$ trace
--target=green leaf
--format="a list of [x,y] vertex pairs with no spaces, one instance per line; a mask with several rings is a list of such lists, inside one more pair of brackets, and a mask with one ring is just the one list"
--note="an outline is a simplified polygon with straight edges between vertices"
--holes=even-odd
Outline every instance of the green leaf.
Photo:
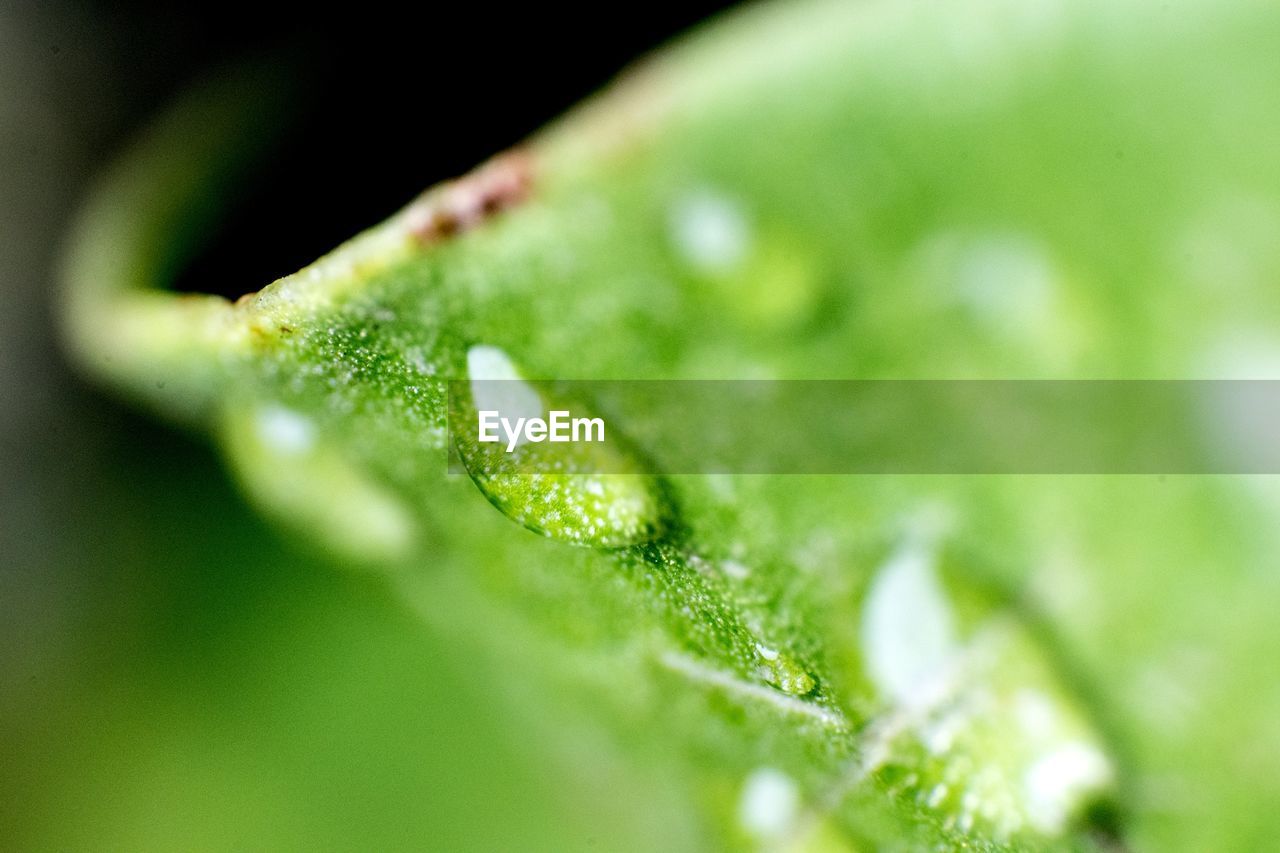
[[[466,439],[456,448],[470,476],[448,472],[448,380],[518,379],[537,401],[548,378],[1038,377],[1179,375],[1216,328],[1191,284],[1157,305],[1170,238],[1206,203],[1244,182],[1275,199],[1278,171],[1235,128],[1266,93],[1251,82],[1280,72],[1280,55],[1244,37],[1277,16],[1254,2],[1193,3],[1175,18],[1144,2],[1062,4],[972,0],[940,7],[912,2],[762,6],[732,16],[655,58],[522,148],[423,196],[391,219],[302,270],[236,302],[164,294],[166,233],[185,231],[254,124],[232,108],[239,86],[197,91],[128,156],[84,217],[67,271],[69,337],[86,367],[164,412],[210,431],[251,499],[336,559],[382,571],[418,614],[475,650],[477,676],[527,698],[509,711],[514,721],[577,711],[640,762],[656,761],[716,845],[802,849],[1087,847],[1111,843],[1108,814],[1123,769],[1054,640],[1013,596],[1046,557],[1039,541],[1084,541],[1082,529],[1117,530],[1127,488],[1110,480],[1083,494],[1031,479],[660,476],[639,447],[626,475],[583,450],[558,475],[525,475]],[[1225,51],[1239,48],[1230,65],[1246,83],[1169,99],[1170,79],[1218,81]],[[1089,612],[1116,612],[1085,600],[1064,627],[1077,638]],[[1200,498],[1188,488],[1177,512],[1192,516]],[[1161,333],[1171,322],[1191,331],[1179,342]]]

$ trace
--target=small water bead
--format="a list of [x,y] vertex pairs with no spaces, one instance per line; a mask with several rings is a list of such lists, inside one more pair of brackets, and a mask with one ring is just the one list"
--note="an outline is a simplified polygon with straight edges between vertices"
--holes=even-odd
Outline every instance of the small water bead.
[[801,696],[812,692],[816,685],[815,679],[802,667],[786,655],[761,643],[756,643],[755,649],[759,662],[759,676],[783,692],[792,695]]
[[511,419],[539,417],[545,414],[545,407],[541,397],[533,386],[522,379],[514,365],[503,351],[497,347],[479,345],[470,347],[467,353],[467,369],[473,404],[477,410],[494,410]]
[[782,329],[810,316],[818,303],[823,278],[816,265],[817,252],[807,251],[803,235],[762,228],[751,219],[743,202],[713,187],[704,186],[688,189],[674,198],[669,215],[669,239],[684,270],[714,293],[734,318],[753,327]]
[[1024,778],[1025,792],[1027,796],[1028,816],[1034,826],[1045,832],[1060,832],[1071,817],[1071,810],[1081,797],[1110,782],[1112,773],[1110,763],[1097,747],[1091,743],[1075,741],[1067,743],[1044,755],[1029,768]]
[[790,657],[778,653],[774,659],[766,661],[761,667],[761,673],[765,680],[784,693],[794,696],[804,696],[812,692],[816,686],[816,682],[812,675]]
[[744,782],[738,809],[738,817],[741,825],[749,834],[762,840],[781,841],[794,831],[795,825],[800,816],[801,801],[799,787],[791,777],[779,770],[768,767],[761,767],[752,772]]
[[997,839],[1060,834],[1093,803],[1107,795],[1115,774],[1095,728],[1056,670],[1056,666],[1021,616],[945,563],[935,545],[913,540],[887,559],[873,579],[862,606],[862,659],[868,685],[886,708],[881,719],[893,721],[874,744],[882,756],[874,769],[883,776],[910,771],[912,782],[898,791],[938,814],[945,824],[966,833],[973,831]]
[[866,670],[878,690],[900,704],[909,705],[918,700],[930,679],[954,654],[955,643],[952,611],[936,575],[933,554],[922,545],[910,544],[890,558],[878,572],[864,602],[861,636]]
[[410,553],[417,535],[413,514],[399,496],[349,458],[342,447],[324,440],[324,431],[303,413],[274,402],[258,403],[247,401],[227,408],[222,417],[222,441],[241,485],[263,508],[323,546],[362,564],[401,560]]
[[731,273],[739,267],[747,257],[751,247],[751,226],[741,205],[734,200],[704,186],[680,196],[671,210],[669,226],[672,241],[681,259],[701,273],[720,275]]
[[547,417],[550,409],[572,410],[575,417],[589,417],[583,407],[551,399],[533,383],[525,380],[507,354],[496,346],[476,345],[467,352],[469,395],[450,394],[450,415],[456,448],[469,475],[493,505],[524,527],[558,540],[595,547],[620,548],[651,541],[666,529],[669,504],[661,484],[639,457],[626,449],[625,443],[611,436],[608,442],[531,443],[519,440],[509,453],[506,442],[479,442],[476,428],[479,410],[495,411],[507,419]]
[[307,453],[314,446],[316,430],[312,422],[298,413],[279,405],[263,406],[257,413],[255,423],[258,438],[264,446],[276,450],[280,455],[297,456]]

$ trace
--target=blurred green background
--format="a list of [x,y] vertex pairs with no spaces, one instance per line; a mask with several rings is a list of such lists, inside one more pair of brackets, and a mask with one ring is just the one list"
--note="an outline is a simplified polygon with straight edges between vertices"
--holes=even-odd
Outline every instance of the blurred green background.
[[[277,55],[299,74],[302,126],[331,118],[320,105],[357,127],[386,107],[389,94],[354,95],[386,77],[444,78],[467,55],[506,44],[507,58],[434,99],[440,118],[468,128],[434,141],[422,135],[378,143],[341,128],[303,149],[286,149],[190,273],[190,287],[238,294],[300,266],[351,233],[384,217],[421,188],[522,137],[601,84],[624,63],[706,13],[706,4],[619,20],[571,62],[547,62],[515,83],[499,79],[549,46],[570,41],[564,12],[524,15],[550,42],[529,44],[517,15],[509,32],[489,32],[482,11],[422,9],[404,14],[402,28],[385,28],[378,6],[297,16],[257,4],[3,3],[0,16],[0,848],[11,850],[617,849],[642,840],[677,847],[687,828],[656,811],[631,808],[608,795],[622,777],[580,779],[543,761],[532,735],[505,725],[502,702],[470,678],[458,647],[435,636],[396,599],[384,579],[348,572],[277,536],[246,506],[208,446],[112,400],[72,375],[55,340],[54,269],[69,219],[93,178],[136,128],[210,65],[248,54]],[[303,215],[266,242],[258,202],[286,191],[308,199]],[[337,164],[323,190],[310,184],[317,164]],[[497,94],[499,108],[476,115],[475,100]]]

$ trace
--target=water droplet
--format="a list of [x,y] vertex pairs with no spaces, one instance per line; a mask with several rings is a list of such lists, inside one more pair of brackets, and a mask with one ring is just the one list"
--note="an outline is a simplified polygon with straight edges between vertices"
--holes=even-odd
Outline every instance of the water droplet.
[[395,493],[348,458],[339,447],[324,440],[324,432],[302,414],[273,402],[229,407],[223,416],[222,437],[228,456],[242,486],[266,510],[328,548],[362,563],[400,560],[410,552],[416,539],[416,526],[410,510]]
[[936,576],[932,552],[922,545],[910,544],[890,559],[879,571],[863,605],[862,640],[868,674],[879,690],[900,703],[911,704],[921,697],[931,675],[945,663],[954,651],[954,629],[951,608]]
[[805,696],[815,689],[816,682],[812,675],[789,656],[757,644],[757,651],[761,660],[760,673],[762,678],[784,693],[795,696]]
[[259,410],[256,416],[255,423],[259,439],[265,446],[285,455],[296,456],[307,452],[313,447],[315,440],[315,432],[313,424],[305,417],[289,409],[276,405],[269,405]]
[[1051,361],[1072,356],[1079,346],[1079,321],[1072,302],[1063,299],[1063,275],[1047,246],[1034,235],[1016,231],[947,230],[928,236],[916,249],[910,262],[937,306],[952,306],[994,334],[997,340],[1026,349]]
[[947,795],[948,789],[946,784],[938,783],[930,790],[925,798],[925,803],[932,808],[936,808],[943,802]]
[[564,542],[617,549],[650,541],[665,531],[669,506],[663,485],[619,435],[616,425],[608,424],[608,441],[532,442],[519,440],[509,452],[507,442],[479,442],[476,427],[480,410],[495,411],[514,422],[514,418],[546,417],[550,408],[571,411],[574,417],[590,417],[585,407],[568,403],[524,379],[504,351],[492,346],[472,346],[467,355],[470,399],[451,393],[450,404],[455,446],[470,477],[493,504],[509,517],[532,530]]
[[1105,756],[1091,743],[1071,742],[1057,748],[1036,761],[1027,771],[1025,781],[1029,818],[1036,827],[1044,832],[1055,833],[1062,830],[1081,795],[1108,783],[1111,776],[1110,765]]
[[957,295],[976,314],[997,327],[1014,330],[1051,320],[1058,277],[1046,251],[1034,240],[1026,235],[998,233],[978,237],[962,248],[953,273]]
[[871,689],[886,708],[868,739],[878,770],[896,768],[913,779],[897,790],[936,813],[946,826],[1003,840],[1017,836],[1058,834],[1091,804],[1106,796],[1113,774],[1100,737],[1081,704],[1061,678],[1054,661],[1020,614],[986,587],[975,583],[925,537],[915,536],[889,558],[873,580],[863,604],[861,631],[863,668]]
[[738,201],[705,186],[685,193],[673,204],[669,222],[672,245],[690,273],[703,281],[738,321],[756,327],[783,328],[810,316],[818,301],[822,279],[815,260],[819,253],[808,249],[801,235],[757,228]]
[[497,347],[477,345],[470,348],[467,353],[467,368],[473,404],[477,410],[494,410],[511,419],[538,417],[545,415],[545,407],[540,396],[534,387],[522,379],[514,365],[503,351]]
[[790,832],[799,814],[800,798],[797,785],[791,777],[779,770],[772,768],[764,767],[756,770],[745,780],[738,809],[739,822],[746,831],[759,838],[780,839]]
[[720,194],[705,188],[690,193],[678,199],[672,210],[670,223],[672,240],[681,257],[700,273],[721,275],[731,272],[743,262],[750,248],[750,228],[746,217],[739,205]]

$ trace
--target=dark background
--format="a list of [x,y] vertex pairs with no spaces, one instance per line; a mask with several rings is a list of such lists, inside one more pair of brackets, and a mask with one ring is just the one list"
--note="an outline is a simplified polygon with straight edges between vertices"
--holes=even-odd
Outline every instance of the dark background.
[[[112,142],[194,75],[242,56],[278,56],[296,79],[298,115],[280,117],[290,126],[261,182],[248,188],[227,224],[177,284],[180,288],[236,296],[294,271],[347,238],[385,218],[424,187],[462,173],[489,156],[516,143],[605,84],[630,62],[728,3],[566,5],[534,4],[386,4],[357,2],[326,10],[288,14],[247,3],[170,7],[147,3],[104,4],[91,8],[91,15],[105,21],[130,82],[108,142]],[[282,203],[288,204],[288,218],[278,215]]]

